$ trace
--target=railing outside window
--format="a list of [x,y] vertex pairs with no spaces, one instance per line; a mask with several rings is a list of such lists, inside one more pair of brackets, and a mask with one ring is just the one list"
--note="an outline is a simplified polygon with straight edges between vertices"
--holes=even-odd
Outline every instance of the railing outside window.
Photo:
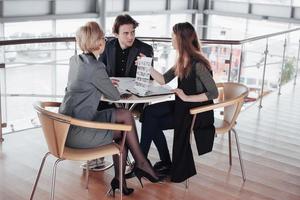
[[[60,101],[64,94],[64,89],[67,82],[68,67],[69,58],[73,55],[77,53],[75,42],[75,38],[71,37],[63,38],[47,38],[16,40],[0,41],[0,77],[1,91],[0,122],[3,128],[0,131],[0,140],[2,137],[2,133],[9,133],[38,126],[36,116],[32,108],[32,102],[39,100],[55,100]],[[269,92],[276,90],[280,94],[282,85],[287,82],[293,79],[295,84],[297,76],[299,59],[299,48],[300,44],[299,39],[300,28],[294,29],[272,34],[241,40],[202,40],[203,49],[213,66],[214,77],[217,82],[226,81],[240,82],[245,84],[251,89],[250,98],[254,100],[259,99],[259,106],[262,107],[262,102],[263,96]],[[174,64],[175,56],[175,52],[172,47],[170,38],[153,38],[144,37],[140,39],[152,45],[154,49],[154,67],[162,73],[166,71]],[[176,86],[176,81],[172,81],[171,85]]]

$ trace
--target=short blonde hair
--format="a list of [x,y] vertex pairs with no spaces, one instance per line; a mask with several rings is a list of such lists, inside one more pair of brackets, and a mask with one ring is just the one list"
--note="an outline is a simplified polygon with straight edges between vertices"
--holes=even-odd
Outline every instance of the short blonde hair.
[[76,40],[81,50],[88,53],[92,52],[96,50],[99,50],[101,39],[103,38],[104,34],[102,29],[98,24],[97,22],[91,21],[92,22],[88,22],[83,26],[82,26],[77,30],[76,35]]

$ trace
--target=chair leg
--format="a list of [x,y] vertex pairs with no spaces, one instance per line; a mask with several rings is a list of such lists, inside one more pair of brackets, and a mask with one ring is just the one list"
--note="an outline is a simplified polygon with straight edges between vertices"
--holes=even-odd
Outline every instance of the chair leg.
[[186,179],[185,184],[185,188],[188,189],[189,185],[189,179]]
[[232,152],[231,137],[231,131],[228,131],[228,138],[229,152],[229,163],[231,167],[232,165]]
[[63,159],[57,159],[55,162],[53,167],[52,178],[51,194],[50,200],[54,200],[55,186],[56,172],[57,166],[59,162],[63,161]]
[[86,173],[86,189],[88,189],[89,177],[89,161],[86,161],[86,171],[85,169]]
[[42,172],[43,166],[44,168],[44,164],[46,160],[46,159],[50,154],[50,152],[47,152],[44,156],[39,169],[37,177],[35,181],[34,185],[30,198],[30,200],[34,200],[33,199],[37,185],[39,181],[40,176]]
[[120,190],[120,200],[122,200],[123,190],[123,171],[122,167],[123,169],[123,165],[122,161],[123,163],[122,156],[123,158],[123,154],[124,153],[120,152],[119,161],[119,180],[120,178],[119,182],[120,186],[119,184]]
[[244,183],[246,180],[246,176],[245,174],[243,161],[241,151],[240,149],[238,136],[236,131],[234,130],[236,129],[232,129],[234,133],[236,141],[237,148],[239,157],[240,164],[242,175],[242,176]]

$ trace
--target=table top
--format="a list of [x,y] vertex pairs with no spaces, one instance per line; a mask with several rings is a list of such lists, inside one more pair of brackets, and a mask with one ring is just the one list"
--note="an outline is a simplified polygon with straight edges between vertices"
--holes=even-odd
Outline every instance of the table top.
[[[133,94],[130,94],[131,96],[127,98],[121,98],[120,100],[116,101],[114,101],[107,99],[104,97],[101,98],[102,101],[117,103],[134,103],[132,104],[139,103],[155,103],[165,101],[169,101],[174,99],[174,94],[167,94],[151,96],[147,96],[143,97],[137,96]],[[115,79],[119,80],[118,85],[118,89],[121,94],[129,94],[128,89],[134,87],[135,79],[136,78],[120,77],[114,77],[110,79]],[[150,85],[157,85],[159,84],[151,80]],[[164,86],[163,86],[161,87],[166,87]]]

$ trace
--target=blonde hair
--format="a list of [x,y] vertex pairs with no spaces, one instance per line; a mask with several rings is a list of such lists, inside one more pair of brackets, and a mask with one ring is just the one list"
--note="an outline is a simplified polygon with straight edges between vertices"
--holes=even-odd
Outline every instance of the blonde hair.
[[96,22],[92,21],[91,22],[87,22],[84,26],[82,26],[77,30],[76,35],[76,40],[81,50],[86,53],[90,53],[96,50],[99,50],[100,46],[101,39],[103,38],[104,34],[102,28]]

